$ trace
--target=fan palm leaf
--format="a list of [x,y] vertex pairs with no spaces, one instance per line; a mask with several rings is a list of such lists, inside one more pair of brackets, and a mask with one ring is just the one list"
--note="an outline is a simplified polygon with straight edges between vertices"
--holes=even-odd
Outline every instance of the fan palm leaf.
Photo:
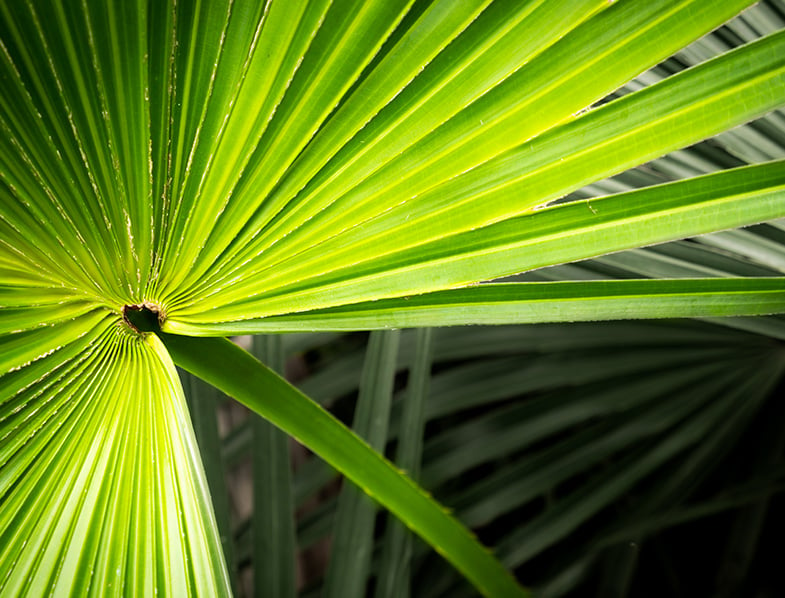
[[[266,331],[362,329],[485,322],[504,323],[636,317],[759,315],[785,311],[782,277],[722,279],[472,284],[537,268],[785,217],[785,168],[780,160],[591,200],[557,202],[588,184],[749,121],[785,104],[785,32],[776,31],[614,101],[601,101],[621,85],[731,18],[752,2],[560,0],[556,2],[236,2],[49,2],[0,2],[0,332],[0,592],[229,594],[229,576],[175,362],[227,392],[312,448],[434,546],[481,591],[494,596],[523,594],[501,564],[425,492],[315,403],[227,340],[195,338]],[[675,445],[652,456],[652,468],[680,447]],[[525,557],[505,550],[507,564],[516,565]]]

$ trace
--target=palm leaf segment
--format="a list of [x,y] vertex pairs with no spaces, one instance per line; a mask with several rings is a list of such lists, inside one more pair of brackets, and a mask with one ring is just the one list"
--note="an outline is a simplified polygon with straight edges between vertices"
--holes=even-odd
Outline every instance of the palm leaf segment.
[[[644,298],[641,311],[630,315],[663,315],[655,288],[624,287],[593,290],[529,284],[450,291],[446,290],[533,268],[784,216],[785,167],[776,162],[620,196],[538,209],[584,185],[757,117],[785,103],[785,34],[779,32],[594,110],[585,110],[623,83],[735,15],[750,3],[659,0],[650,2],[588,0],[474,3],[337,2],[162,2],[0,3],[0,233],[0,587],[4,593],[45,590],[152,594],[153,588],[221,594],[229,590],[195,442],[172,361],[156,335],[138,334],[122,320],[123,306],[149,304],[160,312],[164,331],[200,335],[297,329],[299,312],[305,328],[344,328],[356,304],[362,327],[487,321],[500,304],[507,305],[504,320],[569,319],[571,301],[586,296]],[[717,279],[697,282],[686,290],[693,315],[782,312],[781,279],[749,283]],[[533,295],[564,299],[567,316],[521,314]],[[407,311],[399,298],[433,292]]]

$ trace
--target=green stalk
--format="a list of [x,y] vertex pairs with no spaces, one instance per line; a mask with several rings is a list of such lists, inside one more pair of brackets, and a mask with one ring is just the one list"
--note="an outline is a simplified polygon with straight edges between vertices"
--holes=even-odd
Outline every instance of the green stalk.
[[334,417],[240,347],[225,338],[193,338],[161,333],[160,337],[178,365],[203,379],[264,417],[319,455],[380,504],[389,510],[448,560],[485,596],[529,596],[528,592],[519,586],[502,564],[460,523],[418,486]]

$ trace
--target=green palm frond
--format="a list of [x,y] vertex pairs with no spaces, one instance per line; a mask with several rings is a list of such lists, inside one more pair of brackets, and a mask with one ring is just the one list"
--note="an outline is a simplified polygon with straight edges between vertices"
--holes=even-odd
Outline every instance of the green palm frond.
[[[781,247],[785,199],[785,163],[775,146],[757,148],[753,134],[725,133],[730,162],[717,168],[663,159],[653,187],[639,189],[628,169],[746,123],[785,105],[785,37],[782,4],[769,3],[745,13],[743,35],[721,53],[686,49],[691,67],[667,77],[650,69],[747,8],[751,1],[607,0],[304,2],[8,2],[0,1],[0,589],[0,594],[229,594],[231,583],[199,453],[174,363],[222,389],[313,449],[436,548],[481,592],[494,595],[524,594],[495,557],[424,491],[312,400],[226,340],[188,338],[248,333],[634,318],[753,316],[785,312]],[[659,420],[685,432],[652,450],[648,466],[598,484],[596,509],[715,427],[736,403],[731,396],[699,411],[700,395]],[[537,521],[498,541],[500,559],[513,569],[560,538],[539,541]],[[634,280],[564,281],[558,264],[589,259],[577,271]],[[475,284],[553,265],[547,279]],[[637,248],[769,221],[773,223],[646,250]],[[578,517],[566,500],[559,521],[565,535]],[[756,130],[782,133],[782,115],[776,112]],[[759,371],[759,389],[779,375],[781,362]],[[729,252],[755,267],[723,267]],[[268,472],[271,480],[286,458],[284,450]],[[383,448],[386,425],[372,445]],[[593,198],[590,183],[609,195]]]
[[54,347],[33,363],[3,377],[3,389],[12,399],[3,401],[2,450],[3,546],[0,558],[3,592],[13,595],[69,592],[86,593],[100,588],[117,593],[147,594],[162,586],[183,594],[201,591],[224,592],[227,580],[202,467],[181,388],[173,363],[159,340],[151,334],[145,341],[105,316],[63,348]]

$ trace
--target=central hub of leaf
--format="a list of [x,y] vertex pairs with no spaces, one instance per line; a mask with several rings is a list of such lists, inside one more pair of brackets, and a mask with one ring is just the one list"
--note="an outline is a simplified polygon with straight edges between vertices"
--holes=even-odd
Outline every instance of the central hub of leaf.
[[153,304],[146,303],[139,305],[127,305],[123,306],[123,319],[129,326],[138,332],[160,332],[161,316],[160,308]]

